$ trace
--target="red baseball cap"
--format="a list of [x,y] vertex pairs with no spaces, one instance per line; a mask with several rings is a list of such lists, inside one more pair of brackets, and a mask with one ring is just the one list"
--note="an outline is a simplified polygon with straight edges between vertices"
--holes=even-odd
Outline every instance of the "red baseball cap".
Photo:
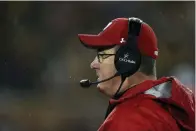
[[[80,41],[87,47],[97,49],[101,48],[106,47],[117,45],[121,45],[126,44],[126,41],[128,37],[128,18],[117,18],[113,20],[103,29],[104,30],[97,35],[85,34],[78,34]],[[155,59],[157,58],[158,54],[157,39],[155,34],[153,30],[149,25],[144,22],[142,22],[142,23],[139,36],[137,36],[138,43],[138,47],[142,55],[149,56]]]

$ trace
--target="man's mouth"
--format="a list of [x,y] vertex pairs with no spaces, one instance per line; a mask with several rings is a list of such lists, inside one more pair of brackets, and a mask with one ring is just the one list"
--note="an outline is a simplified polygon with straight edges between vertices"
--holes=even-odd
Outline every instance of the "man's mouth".
[[99,74],[97,73],[96,72],[97,78],[98,81],[100,78]]
[[97,81],[100,81],[100,78],[98,76]]
[[99,75],[100,74],[96,73],[97,77],[99,77]]

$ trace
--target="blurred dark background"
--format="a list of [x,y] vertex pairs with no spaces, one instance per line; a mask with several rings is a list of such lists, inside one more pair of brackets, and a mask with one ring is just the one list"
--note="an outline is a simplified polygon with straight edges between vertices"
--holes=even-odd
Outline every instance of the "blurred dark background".
[[85,78],[96,80],[96,76],[94,71],[90,69],[90,64],[95,55],[95,52],[88,50],[80,44],[77,35],[79,33],[86,33],[97,34],[113,19],[120,17],[138,17],[147,23],[152,26],[158,37],[159,49],[159,58],[157,61],[157,72],[159,77],[171,75],[175,76],[191,89],[194,91],[195,81],[195,1],[158,2],[154,1],[150,2],[136,2],[132,1],[122,2],[108,2],[104,1],[94,2],[70,2],[66,1],[58,2],[13,2],[9,1],[5,2],[1,1],[0,4],[0,131],[92,131],[97,129],[103,120],[108,102],[108,98],[98,92],[95,88],[87,89],[80,88],[79,84],[79,80]]

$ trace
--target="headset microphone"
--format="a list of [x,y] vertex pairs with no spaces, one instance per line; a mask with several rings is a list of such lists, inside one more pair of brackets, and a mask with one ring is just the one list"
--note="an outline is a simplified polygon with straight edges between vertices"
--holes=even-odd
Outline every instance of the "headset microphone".
[[80,86],[84,88],[88,88],[92,85],[101,83],[109,80],[117,76],[120,76],[120,73],[117,72],[116,74],[111,77],[108,78],[100,81],[91,82],[89,79],[85,79],[80,81]]

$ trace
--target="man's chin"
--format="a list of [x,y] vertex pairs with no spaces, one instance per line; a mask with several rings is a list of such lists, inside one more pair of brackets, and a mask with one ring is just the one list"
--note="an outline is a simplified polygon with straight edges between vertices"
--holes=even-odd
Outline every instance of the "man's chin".
[[100,92],[105,94],[104,91],[104,89],[102,85],[101,87],[101,83],[97,85],[97,88]]
[[108,92],[107,93],[105,89],[107,89],[102,85],[101,84],[101,83],[97,85],[97,89],[100,90],[98,91],[105,95],[109,97],[110,97],[110,93],[109,95]]

